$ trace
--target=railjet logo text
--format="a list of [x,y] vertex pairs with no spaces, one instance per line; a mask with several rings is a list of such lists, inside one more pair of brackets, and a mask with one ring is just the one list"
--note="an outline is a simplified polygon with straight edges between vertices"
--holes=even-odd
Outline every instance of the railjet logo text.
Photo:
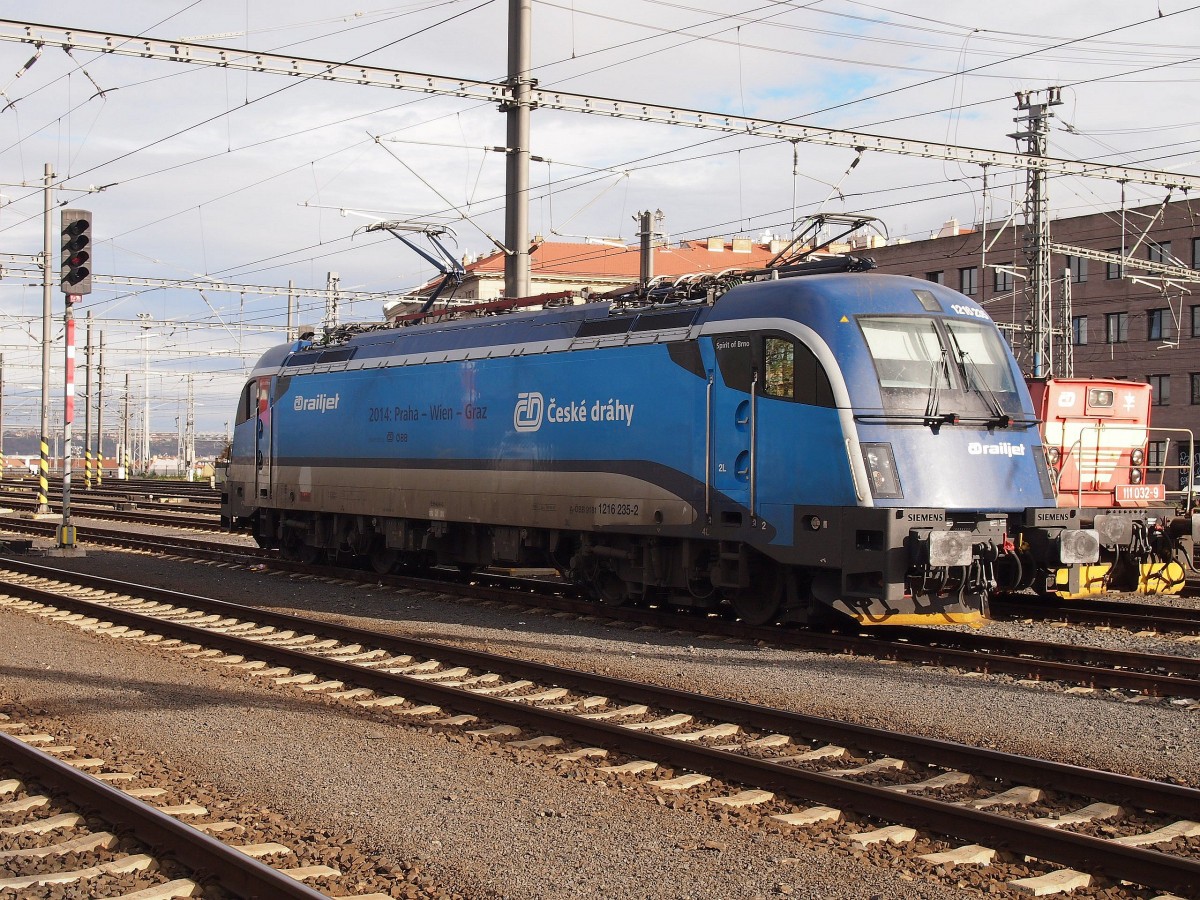
[[324,412],[337,409],[340,401],[340,395],[336,393],[332,396],[323,393],[312,397],[296,396],[293,403],[293,409],[298,412],[307,411]]
[[987,456],[993,455],[1010,457],[1026,455],[1026,446],[1019,444],[1015,445],[1008,442],[1001,442],[997,444],[985,444],[978,442],[970,442],[967,448],[969,454]]

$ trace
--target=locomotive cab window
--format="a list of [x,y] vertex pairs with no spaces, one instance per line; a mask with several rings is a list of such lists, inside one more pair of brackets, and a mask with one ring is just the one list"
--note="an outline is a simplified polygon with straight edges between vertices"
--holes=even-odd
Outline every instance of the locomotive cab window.
[[933,320],[928,318],[899,317],[895,318],[863,318],[859,322],[871,353],[881,388],[888,389],[929,390],[933,387],[949,388],[949,370],[944,361],[942,343]]
[[992,323],[966,319],[905,316],[901,317],[864,317],[858,320],[874,364],[885,408],[905,412],[940,405],[941,411],[973,416],[1021,415],[1021,402],[1003,340]]
[[945,324],[952,340],[954,353],[969,389],[993,393],[1000,398],[1006,411],[1019,413],[1019,403],[1016,399],[1016,385],[1002,340],[994,328],[976,322],[947,320]]
[[257,411],[258,395],[258,385],[257,380],[251,380],[245,387],[239,400],[235,424],[239,424],[255,416]]
[[714,348],[723,380],[728,387],[748,393],[756,373],[760,392],[766,397],[831,408],[834,404],[832,387],[824,368],[810,348],[790,336],[762,334],[714,338]]
[[789,399],[795,399],[795,344],[790,340],[774,337],[766,337],[764,341],[763,357],[764,361],[763,391],[767,396]]

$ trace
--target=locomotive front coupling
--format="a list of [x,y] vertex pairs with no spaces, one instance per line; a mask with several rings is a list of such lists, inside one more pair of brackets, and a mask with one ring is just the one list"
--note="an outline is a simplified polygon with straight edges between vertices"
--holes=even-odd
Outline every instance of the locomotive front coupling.
[[1021,517],[1005,514],[974,514],[960,517],[948,512],[931,528],[912,528],[907,542],[910,554],[908,585],[914,594],[933,595],[959,589],[985,597],[994,590],[1015,591],[1038,585],[1038,579],[1057,568],[1093,564],[1100,558],[1100,539],[1093,529],[1081,529],[1075,510],[1047,509],[1027,509]]

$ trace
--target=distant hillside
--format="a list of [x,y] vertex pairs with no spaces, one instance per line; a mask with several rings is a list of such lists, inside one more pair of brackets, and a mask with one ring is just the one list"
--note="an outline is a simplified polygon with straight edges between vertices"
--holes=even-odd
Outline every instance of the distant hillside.
[[[5,430],[2,439],[2,449],[5,456],[36,456],[39,452],[39,439],[36,431],[24,430]],[[196,438],[196,454],[198,459],[213,458],[225,448],[227,441],[224,435],[204,434]],[[175,456],[178,448],[178,438],[174,435],[151,438],[151,456]],[[112,435],[105,434],[103,449],[107,457],[116,454],[116,443]],[[52,456],[57,448],[61,450],[62,432],[60,428],[57,435],[49,435]],[[83,455],[83,437],[77,433],[73,435],[79,457]]]

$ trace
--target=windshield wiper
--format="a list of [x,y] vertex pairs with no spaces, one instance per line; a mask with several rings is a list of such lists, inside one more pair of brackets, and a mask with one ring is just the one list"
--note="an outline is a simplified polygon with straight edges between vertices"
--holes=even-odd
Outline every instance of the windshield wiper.
[[968,388],[974,390],[984,398],[994,414],[994,418],[987,421],[990,427],[1007,427],[1013,424],[1013,417],[1005,412],[997,396],[968,352],[964,350],[960,352],[960,362],[965,365],[964,371],[967,376],[965,380]]
[[948,360],[947,351],[943,346],[939,361],[930,368],[931,375],[924,420],[924,423],[936,431],[942,424],[958,424],[958,415],[954,413],[940,414],[940,399],[942,379],[944,375],[948,383]]

